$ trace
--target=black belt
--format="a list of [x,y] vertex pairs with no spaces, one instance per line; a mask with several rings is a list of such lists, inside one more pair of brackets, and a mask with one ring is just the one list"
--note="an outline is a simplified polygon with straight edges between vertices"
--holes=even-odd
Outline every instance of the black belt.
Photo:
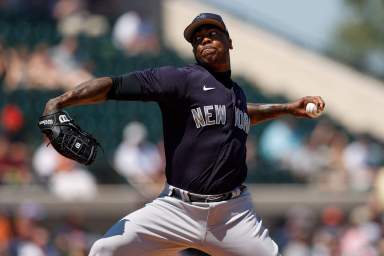
[[246,189],[246,185],[242,185],[229,192],[219,194],[211,195],[205,195],[193,193],[184,190],[171,186],[169,187],[169,191],[168,195],[177,198],[186,202],[218,202],[227,200],[232,199],[237,197]]

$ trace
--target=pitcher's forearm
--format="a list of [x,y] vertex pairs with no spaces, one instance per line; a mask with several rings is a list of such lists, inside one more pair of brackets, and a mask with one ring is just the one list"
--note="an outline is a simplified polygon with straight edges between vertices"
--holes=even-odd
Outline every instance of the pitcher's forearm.
[[291,104],[260,104],[248,103],[247,106],[249,115],[251,120],[251,124],[255,124],[268,120],[273,119],[286,114],[290,114],[292,113],[292,109],[290,105]]
[[105,101],[107,97],[109,91],[112,86],[112,79],[109,77],[104,77],[100,78],[94,79],[81,83],[81,84],[59,96],[48,101],[45,107],[44,114],[48,114],[63,108],[70,106],[82,105],[87,104],[92,104]]
[[293,102],[288,103],[284,104],[260,104],[248,103],[247,106],[248,114],[250,118],[252,125],[268,120],[276,118],[287,114],[291,115],[295,117],[304,118],[315,118],[320,115],[313,115],[305,110],[308,103],[314,103],[317,108],[319,113],[323,112],[325,107],[325,103],[323,99],[319,96],[305,96]]

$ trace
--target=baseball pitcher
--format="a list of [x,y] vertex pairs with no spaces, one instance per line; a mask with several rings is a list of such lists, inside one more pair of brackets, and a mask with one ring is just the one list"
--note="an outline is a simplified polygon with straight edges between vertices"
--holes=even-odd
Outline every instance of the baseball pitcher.
[[186,248],[195,248],[215,256],[233,255],[248,256],[278,256],[278,248],[259,219],[253,206],[250,195],[243,183],[247,175],[246,156],[246,140],[251,126],[283,115],[312,118],[317,117],[305,111],[307,103],[314,103],[319,112],[323,111],[325,105],[321,97],[305,97],[291,103],[283,104],[249,104],[240,86],[231,79],[230,51],[233,47],[227,27],[220,16],[212,13],[201,13],[184,29],[184,37],[191,45],[197,63],[179,68],[168,66],[138,71],[114,77],[102,77],[85,82],[58,97],[49,100],[39,121],[39,127],[48,136],[56,150],[66,156],[84,164],[91,164],[96,154],[97,140],[83,130],[61,109],[70,106],[103,102],[107,100],[128,100],[153,101],[157,102],[162,112],[166,161],[166,183],[159,197],[140,209],[124,217],[111,227],[102,238],[95,242],[90,251],[90,256],[121,256],[174,255]]

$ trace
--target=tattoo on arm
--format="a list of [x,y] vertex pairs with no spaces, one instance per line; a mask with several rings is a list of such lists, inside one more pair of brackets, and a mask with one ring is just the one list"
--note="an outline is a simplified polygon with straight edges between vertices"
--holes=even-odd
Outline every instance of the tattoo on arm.
[[72,106],[97,103],[107,100],[107,95],[109,91],[112,86],[112,79],[109,77],[103,77],[84,82],[79,85],[73,89],[68,91],[61,95],[48,101],[44,113],[47,114],[54,111],[65,107]]
[[260,104],[248,103],[247,105],[248,111],[249,117],[250,115],[251,123],[252,125],[268,120],[276,118],[282,115],[289,114],[291,113],[290,110],[289,104]]

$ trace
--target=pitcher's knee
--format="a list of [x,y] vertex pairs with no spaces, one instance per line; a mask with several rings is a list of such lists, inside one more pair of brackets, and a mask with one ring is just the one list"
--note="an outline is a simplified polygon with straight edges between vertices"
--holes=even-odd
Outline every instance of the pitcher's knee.
[[112,256],[115,249],[113,245],[112,244],[108,244],[107,239],[103,238],[94,242],[94,243],[91,248],[89,255],[90,256]]
[[108,237],[104,237],[98,240],[93,244],[89,254],[89,256],[112,256],[139,255],[138,253],[146,250],[146,248],[136,234],[137,233],[126,233],[123,235],[116,235]]

